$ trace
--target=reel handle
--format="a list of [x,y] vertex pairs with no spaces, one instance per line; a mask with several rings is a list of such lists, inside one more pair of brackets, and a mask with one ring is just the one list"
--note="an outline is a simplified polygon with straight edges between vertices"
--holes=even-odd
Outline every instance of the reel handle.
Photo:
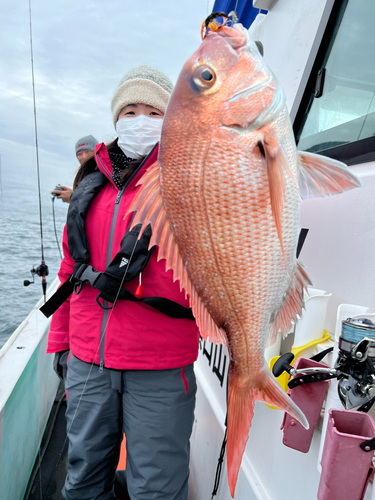
[[285,371],[290,374],[291,370],[293,370],[293,366],[290,364],[293,360],[294,358],[294,354],[292,353],[286,353],[279,357],[279,358],[275,363],[272,369],[272,372],[275,377],[278,377]]

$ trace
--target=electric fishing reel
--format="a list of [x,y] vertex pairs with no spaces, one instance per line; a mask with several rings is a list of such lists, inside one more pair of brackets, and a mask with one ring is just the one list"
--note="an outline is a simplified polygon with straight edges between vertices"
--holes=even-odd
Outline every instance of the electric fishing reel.
[[338,373],[338,393],[341,401],[345,409],[349,409],[361,411],[367,411],[371,408],[375,401],[375,324],[367,318],[361,318],[355,319],[349,318],[342,322],[342,331],[339,340],[339,354],[335,364],[335,368]]
[[[342,322],[342,330],[339,340],[339,353],[334,368],[313,367],[296,370],[291,364],[294,358],[294,353],[286,353],[279,358],[274,365],[272,371],[276,378],[286,371],[292,377],[287,384],[290,389],[307,383],[311,383],[338,378],[338,394],[343,407],[348,410],[368,412],[375,402],[375,324],[368,319],[364,318],[353,319],[349,318]],[[334,348],[329,348],[314,356],[310,359],[319,362]]]

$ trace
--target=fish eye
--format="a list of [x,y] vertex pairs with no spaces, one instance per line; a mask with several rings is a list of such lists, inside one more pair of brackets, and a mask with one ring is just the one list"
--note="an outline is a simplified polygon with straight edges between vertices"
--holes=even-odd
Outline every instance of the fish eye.
[[206,65],[202,65],[196,69],[193,75],[193,80],[195,84],[202,88],[207,88],[212,86],[216,80],[216,75],[214,71]]
[[214,77],[212,73],[208,70],[207,69],[202,72],[201,76],[203,80],[208,81],[212,80]]

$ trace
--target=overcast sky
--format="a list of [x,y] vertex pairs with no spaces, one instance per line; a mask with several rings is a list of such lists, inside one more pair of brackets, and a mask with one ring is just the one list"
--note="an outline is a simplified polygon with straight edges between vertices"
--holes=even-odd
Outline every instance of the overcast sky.
[[[110,101],[121,78],[130,69],[141,64],[149,64],[164,72],[174,83],[185,61],[200,45],[200,24],[213,9],[214,0],[109,0],[93,0],[86,2],[79,0],[32,0],[31,5],[40,172],[43,191],[49,191],[58,183],[70,186],[78,164],[74,152],[75,142],[81,137],[92,133],[98,141],[109,142],[115,135],[110,110]],[[9,183],[22,182],[36,188],[36,163],[30,53],[29,10],[28,1],[3,0],[0,15],[0,150],[3,190]]]

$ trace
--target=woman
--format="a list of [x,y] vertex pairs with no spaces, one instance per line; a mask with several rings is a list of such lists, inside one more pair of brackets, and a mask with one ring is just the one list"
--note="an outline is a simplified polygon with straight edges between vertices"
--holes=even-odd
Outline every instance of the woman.
[[[187,500],[189,440],[193,424],[196,386],[193,367],[198,351],[199,333],[178,282],[173,283],[172,271],[165,272],[165,261],[156,262],[157,252],[148,252],[148,241],[137,244],[137,229],[127,232],[132,217],[123,218],[138,189],[137,182],[156,159],[163,117],[173,85],[164,74],[148,66],[139,66],[125,75],[114,95],[111,108],[118,139],[107,147],[102,143],[96,146],[95,157],[82,165],[75,180],[64,239],[64,256],[59,273],[60,281],[65,282],[75,271],[77,291],[54,314],[49,335],[48,352],[60,355],[70,349],[66,382],[67,398],[67,429],[69,440],[69,465],[63,495],[66,500],[114,499],[114,480],[123,430],[126,434],[127,456],[127,479],[130,498],[134,500]],[[83,279],[90,275],[92,286]],[[99,285],[105,277],[105,286]]]

